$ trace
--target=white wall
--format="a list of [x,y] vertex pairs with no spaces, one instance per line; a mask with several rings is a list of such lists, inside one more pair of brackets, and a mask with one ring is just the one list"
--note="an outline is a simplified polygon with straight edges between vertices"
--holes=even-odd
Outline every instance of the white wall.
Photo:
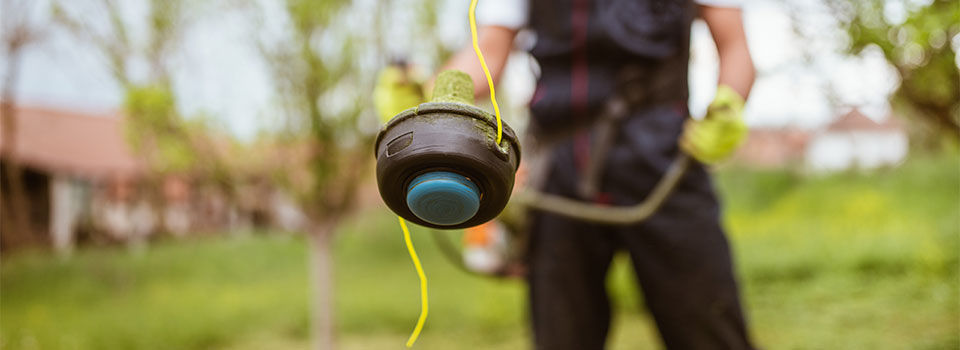
[[864,169],[870,169],[885,166],[896,165],[905,159],[908,149],[908,139],[904,132],[897,131],[860,131],[856,132],[827,132],[815,136],[806,150],[806,162],[808,167],[815,171],[837,171],[856,167]]
[[854,161],[853,147],[853,140],[845,134],[823,133],[814,137],[806,151],[806,161],[809,168],[818,171],[835,171],[845,169],[851,166]]

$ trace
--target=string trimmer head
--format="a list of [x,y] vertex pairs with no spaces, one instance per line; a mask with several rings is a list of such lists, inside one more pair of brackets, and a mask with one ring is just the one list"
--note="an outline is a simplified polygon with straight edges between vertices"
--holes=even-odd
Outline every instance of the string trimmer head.
[[460,71],[445,71],[437,77],[432,101],[406,110],[395,116],[381,128],[376,140],[375,156],[377,160],[376,174],[380,195],[389,208],[405,219],[423,226],[442,229],[456,229],[479,225],[496,217],[506,205],[512,192],[515,174],[520,162],[519,142],[514,131],[506,123],[502,124],[502,140],[497,144],[497,122],[494,116],[473,105],[473,84],[469,76]]

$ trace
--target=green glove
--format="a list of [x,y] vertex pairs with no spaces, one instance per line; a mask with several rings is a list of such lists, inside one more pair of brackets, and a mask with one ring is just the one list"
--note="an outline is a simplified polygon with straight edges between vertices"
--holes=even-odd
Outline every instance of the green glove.
[[730,87],[725,85],[720,85],[718,89],[714,100],[708,108],[706,116],[701,120],[690,119],[685,123],[683,133],[679,141],[681,149],[701,162],[707,164],[713,164],[729,157],[744,140],[749,130],[743,121],[744,99]]
[[422,89],[420,84],[410,79],[404,67],[396,65],[392,65],[383,69],[379,74],[377,83],[374,90],[374,105],[378,115],[383,122],[389,121],[392,117],[406,109],[416,106],[424,101]]

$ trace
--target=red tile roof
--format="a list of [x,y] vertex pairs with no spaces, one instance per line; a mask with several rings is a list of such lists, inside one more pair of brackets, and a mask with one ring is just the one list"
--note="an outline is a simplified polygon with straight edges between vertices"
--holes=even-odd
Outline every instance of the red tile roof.
[[[30,106],[16,106],[17,133],[15,150],[17,157],[24,165],[46,171],[90,178],[97,178],[117,176],[134,176],[144,170],[144,162],[133,153],[124,136],[122,115],[118,113],[92,114],[69,110]],[[0,152],[5,158],[10,151],[6,141],[0,132]]]
[[883,123],[879,123],[861,113],[856,107],[849,112],[843,115],[827,126],[827,131],[841,132],[879,130],[898,130],[902,129],[900,123],[892,116],[888,117]]

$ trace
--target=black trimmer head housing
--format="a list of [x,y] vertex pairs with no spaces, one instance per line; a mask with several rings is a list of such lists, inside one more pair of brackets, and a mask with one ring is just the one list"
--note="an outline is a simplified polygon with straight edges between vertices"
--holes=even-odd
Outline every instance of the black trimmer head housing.
[[[513,188],[515,174],[520,162],[519,142],[514,131],[504,123],[501,143],[496,145],[497,123],[493,115],[467,103],[473,99],[443,98],[444,74],[438,78],[434,102],[424,103],[399,113],[382,127],[376,138],[375,155],[377,160],[376,175],[380,195],[391,210],[405,219],[423,226],[441,229],[456,229],[476,226],[495,218],[507,204]],[[472,93],[472,84],[467,76],[468,90]]]

